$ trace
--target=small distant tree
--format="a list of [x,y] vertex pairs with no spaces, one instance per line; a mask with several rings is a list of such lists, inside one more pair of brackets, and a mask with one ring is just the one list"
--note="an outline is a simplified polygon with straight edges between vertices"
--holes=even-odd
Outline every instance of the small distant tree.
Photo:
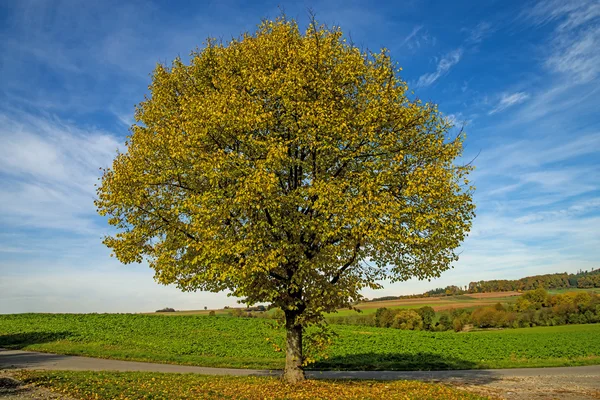
[[207,306],[204,306],[204,310],[207,310]]
[[465,325],[465,321],[462,318],[458,317],[452,321],[454,331],[458,332],[462,331]]
[[205,48],[192,53],[190,66],[177,58],[170,67],[158,65],[153,73],[149,96],[137,107],[126,151],[116,157],[111,168],[104,171],[96,203],[99,211],[120,231],[103,241],[123,263],[148,261],[159,283],[176,285],[183,290],[229,291],[248,304],[271,303],[283,309],[287,334],[285,380],[295,383],[303,379],[303,331],[309,325],[323,326],[323,314],[359,301],[362,288],[379,288],[381,280],[399,281],[437,277],[457,260],[456,250],[469,230],[474,213],[472,190],[467,179],[471,166],[455,162],[462,153],[463,134],[450,135],[451,122],[439,113],[436,105],[413,98],[386,50],[376,53],[364,52],[346,41],[339,27],[327,28],[312,21],[303,34],[294,21],[284,18],[262,22],[254,34],[248,33],[225,44],[209,39]]
[[423,322],[419,314],[413,310],[401,310],[396,313],[392,327],[399,329],[408,330],[422,330],[423,326]]
[[538,309],[549,304],[549,297],[548,293],[545,289],[540,287],[536,289],[525,292],[521,297],[521,298],[530,302],[534,308]]
[[216,314],[214,310],[212,310],[209,312],[209,316],[215,316]]
[[375,317],[375,322],[376,326],[389,328],[393,325],[396,312],[397,311],[385,308],[380,308],[376,310]]
[[416,311],[420,316],[423,322],[423,329],[427,330],[431,330],[432,328],[433,320],[435,316],[435,312],[433,308],[429,306],[425,306],[418,309]]

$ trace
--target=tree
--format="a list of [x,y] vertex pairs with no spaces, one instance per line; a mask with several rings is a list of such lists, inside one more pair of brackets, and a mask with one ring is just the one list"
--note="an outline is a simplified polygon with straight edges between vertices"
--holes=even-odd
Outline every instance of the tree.
[[397,329],[408,330],[423,330],[423,321],[420,315],[416,311],[412,310],[399,310],[394,317],[394,321],[392,327]]
[[469,229],[475,211],[467,175],[472,167],[454,162],[461,155],[464,134],[449,136],[451,124],[433,104],[409,98],[407,85],[386,51],[366,54],[344,40],[340,28],[326,28],[313,21],[303,34],[295,22],[280,16],[276,21],[264,21],[254,34],[246,34],[225,44],[209,39],[203,49],[192,53],[190,66],[178,58],[168,67],[159,64],[153,73],[149,96],[137,107],[126,151],[116,156],[111,168],[105,170],[98,191],[97,208],[119,232],[103,240],[122,263],[148,261],[159,283],[177,285],[182,291],[229,291],[247,303],[269,302],[284,310],[287,335],[285,379],[293,383],[303,379],[303,330],[310,324],[323,325],[323,312],[330,312],[359,300],[361,288],[380,288],[379,280],[401,281],[414,277],[425,279],[438,276],[457,259],[456,251]]
[[423,324],[423,328],[426,330],[431,330],[432,328],[433,321],[435,317],[435,312],[433,308],[429,306],[425,306],[415,310],[420,316],[422,318]]

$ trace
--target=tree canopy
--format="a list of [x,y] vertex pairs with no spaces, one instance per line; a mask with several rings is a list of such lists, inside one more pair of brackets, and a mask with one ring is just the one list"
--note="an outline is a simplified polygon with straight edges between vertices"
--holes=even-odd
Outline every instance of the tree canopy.
[[386,50],[376,53],[364,52],[346,41],[339,28],[328,28],[313,21],[303,33],[294,21],[284,17],[262,23],[255,32],[223,44],[210,38],[205,47],[192,53],[190,65],[176,58],[171,66],[158,65],[153,73],[149,96],[138,105],[125,152],[116,156],[111,168],[105,170],[98,192],[97,207],[119,231],[103,241],[123,263],[148,261],[160,283],[175,284],[183,290],[228,291],[249,303],[268,302],[284,309],[288,334],[286,378],[290,381],[302,379],[302,333],[305,326],[322,321],[322,314],[358,301],[362,288],[380,288],[380,280],[400,281],[415,277],[422,279],[437,277],[457,259],[456,250],[468,231],[475,212],[467,176],[472,167],[455,163],[462,151],[464,135],[448,136],[452,124],[440,114],[436,105],[409,98],[408,88]]

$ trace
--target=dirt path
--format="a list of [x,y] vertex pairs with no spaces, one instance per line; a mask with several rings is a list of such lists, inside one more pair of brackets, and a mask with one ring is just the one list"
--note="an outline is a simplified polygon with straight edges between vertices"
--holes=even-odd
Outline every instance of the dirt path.
[[[596,366],[484,370],[427,371],[307,371],[307,377],[314,379],[361,379],[394,380],[403,379],[439,382],[452,385],[479,393],[492,395],[508,399],[600,399],[600,365]],[[280,376],[279,371],[215,368],[149,363],[124,361],[11,350],[0,350],[0,370],[21,369],[135,371],[178,373],[195,373],[209,375],[243,375]]]

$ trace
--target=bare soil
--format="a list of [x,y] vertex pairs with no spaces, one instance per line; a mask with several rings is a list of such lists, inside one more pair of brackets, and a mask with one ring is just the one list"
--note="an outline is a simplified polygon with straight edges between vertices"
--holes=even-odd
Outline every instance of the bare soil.
[[43,400],[73,400],[72,398],[54,393],[44,388],[27,385],[16,379],[9,373],[11,372],[0,371],[0,397],[4,400],[22,400],[26,399]]
[[506,292],[500,292],[478,293],[468,294],[464,296],[466,296],[478,299],[492,298],[507,297],[520,296],[522,293],[514,291],[508,291]]
[[546,399],[569,400],[583,400],[600,399],[600,380],[598,376],[574,376],[560,375],[556,376],[503,377],[491,382],[478,382],[475,380],[465,381],[455,384],[447,381],[443,382],[461,389],[488,396],[502,399],[513,400],[522,399],[539,400]]

